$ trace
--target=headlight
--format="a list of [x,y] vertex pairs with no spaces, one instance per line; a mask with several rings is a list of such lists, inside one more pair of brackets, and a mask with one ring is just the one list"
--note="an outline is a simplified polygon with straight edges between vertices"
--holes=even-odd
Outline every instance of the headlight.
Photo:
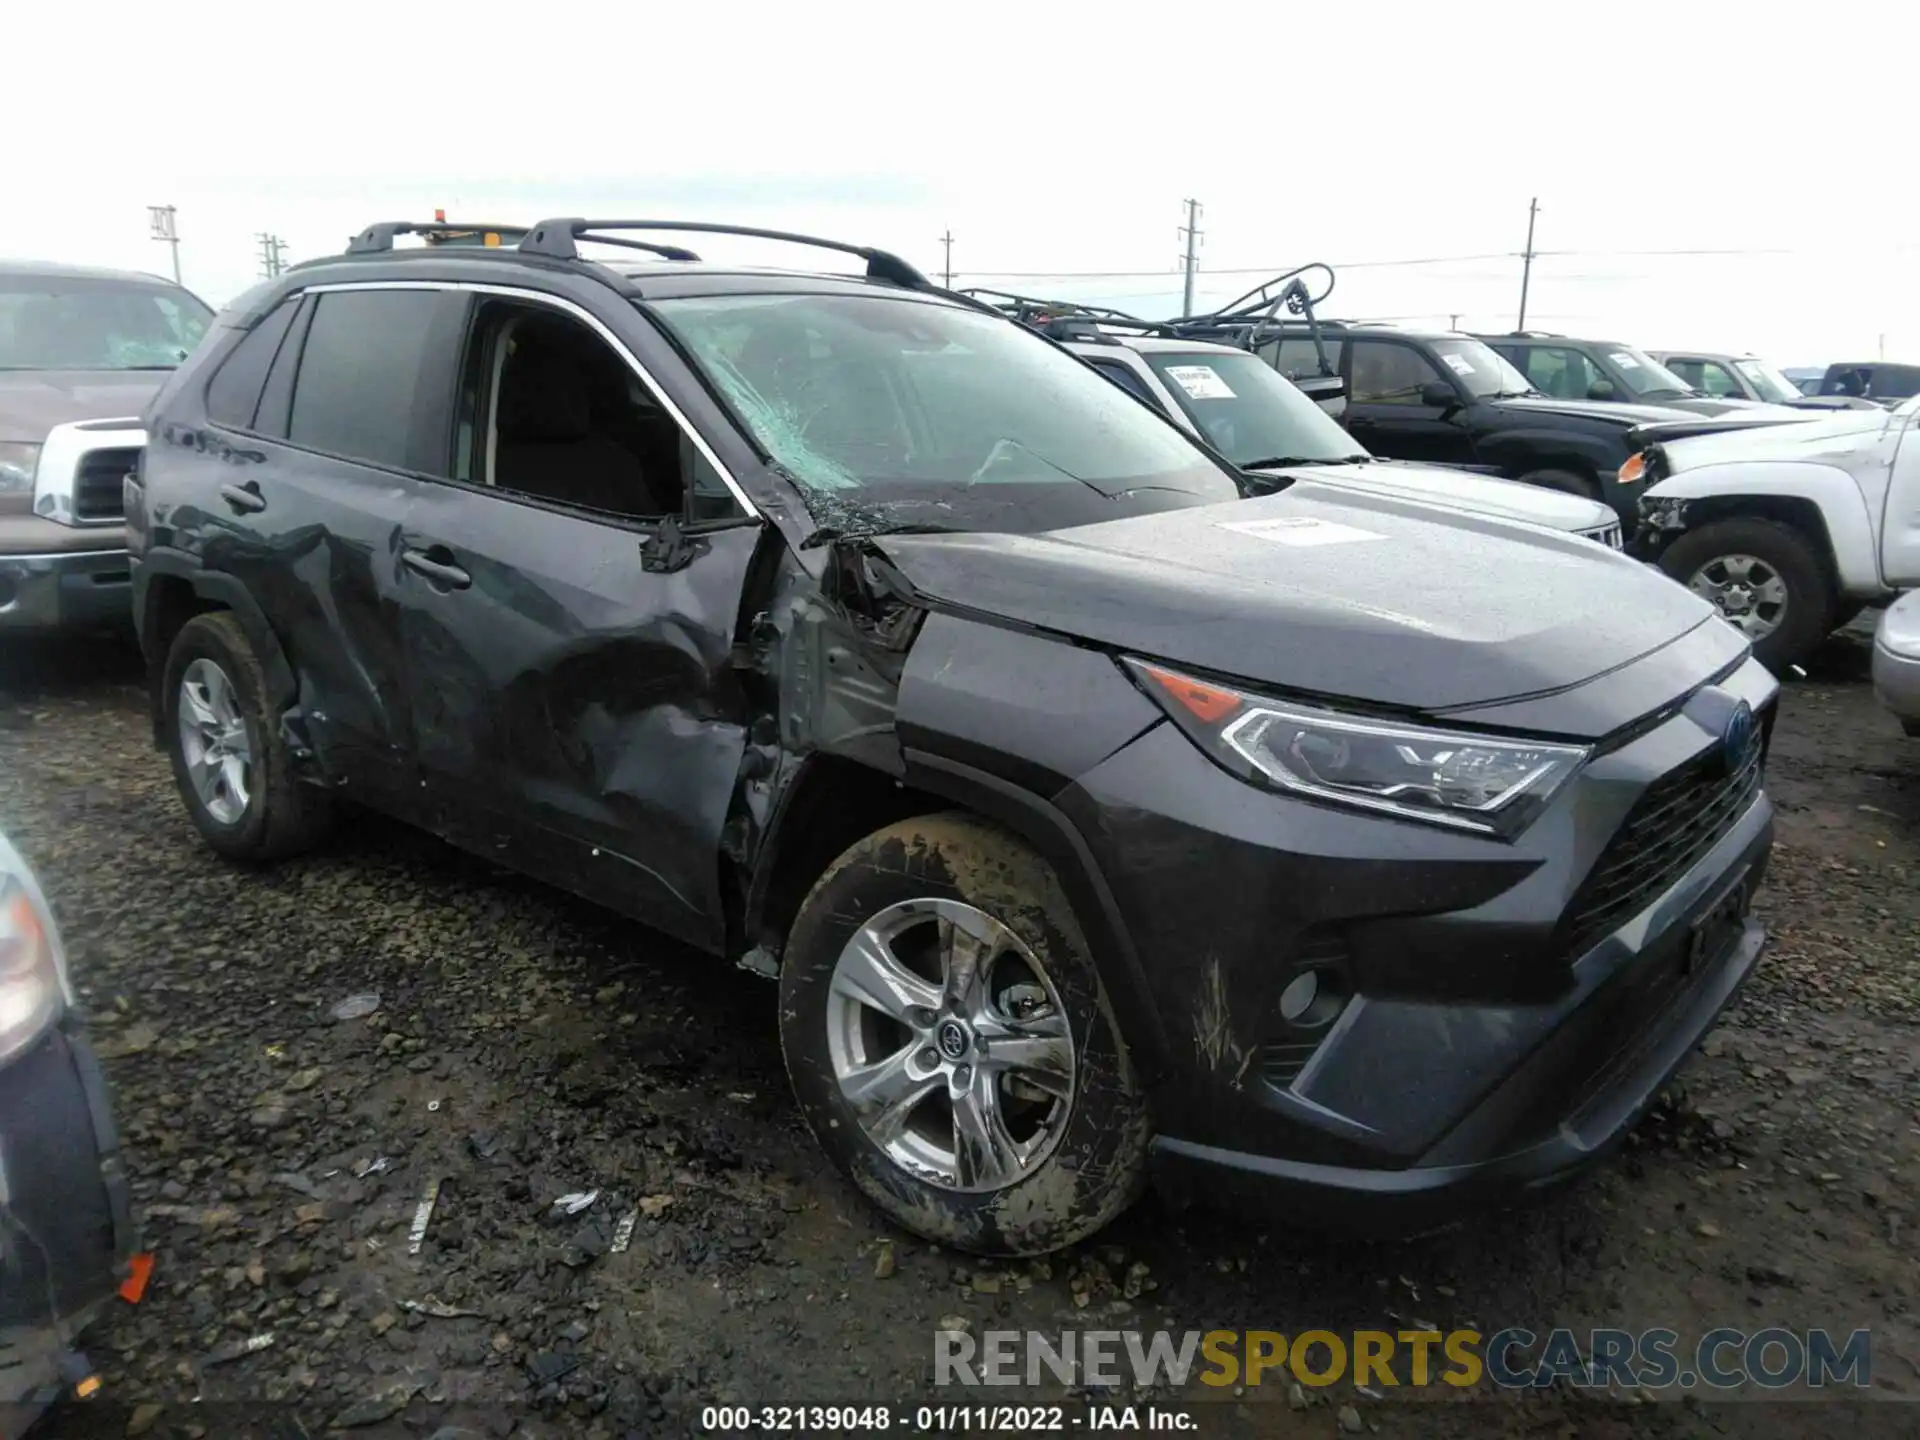
[[1503,739],[1350,716],[1278,702],[1206,682],[1141,661],[1127,661],[1146,691],[1219,763],[1242,778],[1313,799],[1458,829],[1509,838],[1532,822],[1589,755],[1585,747]]
[[1645,477],[1647,465],[1647,456],[1643,450],[1630,455],[1617,471],[1617,481],[1621,484],[1630,484],[1638,482]]
[[37,1041],[60,1014],[65,1004],[65,981],[57,934],[34,889],[20,876],[0,875],[0,1065]]
[[0,442],[0,494],[29,494],[34,488],[40,445],[36,443]]

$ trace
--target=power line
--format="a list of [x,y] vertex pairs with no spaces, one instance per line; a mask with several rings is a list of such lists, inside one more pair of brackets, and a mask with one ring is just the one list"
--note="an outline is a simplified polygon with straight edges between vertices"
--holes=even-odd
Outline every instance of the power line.
[[[1654,258],[1796,256],[1832,254],[1832,249],[1804,248],[1747,248],[1595,249],[1533,250],[1533,258]],[[1182,272],[1176,269],[1137,271],[962,271],[968,277],[995,279],[1177,279]],[[1327,263],[1338,271],[1390,268],[1407,268],[1482,261],[1524,259],[1525,252],[1500,252]],[[1273,275],[1291,268],[1291,264],[1210,269],[1208,276]],[[1900,244],[1880,248],[1889,253],[1904,253],[1916,246]],[[1877,253],[1873,246],[1866,250],[1850,249],[1849,254]]]

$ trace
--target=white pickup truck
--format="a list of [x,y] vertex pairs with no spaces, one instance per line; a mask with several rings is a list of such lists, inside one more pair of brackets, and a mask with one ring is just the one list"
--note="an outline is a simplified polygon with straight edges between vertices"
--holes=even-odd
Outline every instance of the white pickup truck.
[[1804,661],[1832,631],[1866,606],[1920,585],[1920,396],[1887,410],[1843,410],[1822,418],[1781,424],[1725,420],[1646,426],[1629,438],[1642,447],[1622,471],[1623,482],[1637,469],[1643,490],[1632,551],[1716,604],[1725,618],[1749,636],[1758,657],[1776,671]]

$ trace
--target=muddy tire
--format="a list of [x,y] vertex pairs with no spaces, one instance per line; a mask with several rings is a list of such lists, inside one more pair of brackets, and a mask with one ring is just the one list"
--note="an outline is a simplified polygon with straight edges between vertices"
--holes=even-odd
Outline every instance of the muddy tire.
[[1589,478],[1567,470],[1548,468],[1530,472],[1519,477],[1522,482],[1596,501],[1601,498],[1599,486]]
[[264,673],[243,628],[229,612],[196,615],[178,632],[169,652],[162,682],[163,733],[176,782],[192,822],[212,849],[231,859],[256,862],[281,858],[308,849],[322,838],[332,817],[328,794],[294,779],[286,748],[266,709]]
[[[1680,536],[1662,552],[1658,562],[1665,573],[1715,603],[1725,617],[1749,635],[1756,658],[1777,674],[1810,658],[1836,626],[1841,601],[1819,549],[1798,530],[1772,520],[1743,516],[1711,522]],[[1733,616],[1717,596],[1722,593],[1734,595],[1741,612]]]
[[1099,1230],[1135,1200],[1143,1181],[1150,1129],[1147,1105],[1082,933],[1055,873],[1041,857],[1009,833],[968,815],[948,814],[900,822],[855,844],[828,867],[801,907],[786,947],[780,983],[780,1028],[786,1063],[802,1112],[824,1150],[867,1196],[903,1227],[941,1244],[985,1255],[1030,1255],[1059,1249]]

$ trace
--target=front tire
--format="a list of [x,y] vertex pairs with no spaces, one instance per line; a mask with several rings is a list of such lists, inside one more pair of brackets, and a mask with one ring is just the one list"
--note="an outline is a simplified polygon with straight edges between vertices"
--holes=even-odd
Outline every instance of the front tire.
[[1147,1105],[1082,933],[1054,870],[1019,839],[974,817],[950,813],[905,821],[868,836],[839,857],[812,888],[791,931],[781,974],[780,1029],[787,1067],[802,1112],[823,1149],[869,1198],[903,1227],[938,1243],[981,1254],[1028,1255],[1059,1249],[1101,1229],[1133,1201],[1142,1186],[1150,1128]]
[[1659,561],[1664,572],[1714,604],[1725,619],[1746,634],[1758,659],[1777,674],[1808,659],[1836,626],[1839,598],[1818,549],[1801,533],[1785,524],[1744,515],[1712,522],[1682,535],[1664,550]]
[[329,796],[294,779],[287,749],[267,711],[264,673],[243,628],[229,612],[196,615],[183,626],[170,647],[163,682],[165,736],[177,784],[192,821],[210,847],[232,860],[263,861],[285,857],[311,847],[322,837],[330,817]]

